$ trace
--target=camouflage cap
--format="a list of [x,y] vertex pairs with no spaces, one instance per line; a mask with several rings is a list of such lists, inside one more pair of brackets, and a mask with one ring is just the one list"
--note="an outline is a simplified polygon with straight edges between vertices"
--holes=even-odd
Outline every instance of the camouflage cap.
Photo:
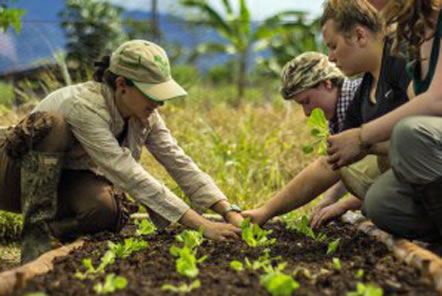
[[186,96],[187,92],[177,83],[172,79],[168,57],[164,49],[154,43],[143,40],[132,40],[124,43],[117,48],[111,56],[109,70],[115,74],[120,75],[132,81],[139,90],[150,99],[161,102],[175,98]]
[[289,99],[298,93],[313,87],[325,80],[345,77],[344,75],[333,63],[329,62],[328,57],[322,53],[314,52],[306,52],[289,61],[284,67],[281,74],[282,84],[280,90],[280,92],[284,99]]

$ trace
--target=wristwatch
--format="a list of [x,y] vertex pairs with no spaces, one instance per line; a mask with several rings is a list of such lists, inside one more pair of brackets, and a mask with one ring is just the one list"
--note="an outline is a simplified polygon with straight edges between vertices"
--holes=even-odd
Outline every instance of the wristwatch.
[[238,205],[233,204],[229,205],[229,207],[223,211],[222,215],[225,219],[228,213],[233,211],[234,212],[240,213],[242,211],[240,207]]

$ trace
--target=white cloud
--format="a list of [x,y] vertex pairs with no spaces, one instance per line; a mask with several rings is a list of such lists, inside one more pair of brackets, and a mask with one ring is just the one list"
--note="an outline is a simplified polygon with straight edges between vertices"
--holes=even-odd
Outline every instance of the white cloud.
[[[322,4],[324,0],[247,0],[248,5],[251,10],[253,20],[261,20],[275,13],[286,10],[303,10],[309,12],[312,16],[316,16],[320,14]],[[110,2],[118,5],[130,10],[140,10],[149,11],[151,8],[151,0],[107,0]],[[158,0],[158,7],[161,12],[177,13],[181,8],[177,0]],[[222,8],[221,0],[208,0],[216,9],[221,12]],[[238,1],[231,1],[236,10],[238,6]]]

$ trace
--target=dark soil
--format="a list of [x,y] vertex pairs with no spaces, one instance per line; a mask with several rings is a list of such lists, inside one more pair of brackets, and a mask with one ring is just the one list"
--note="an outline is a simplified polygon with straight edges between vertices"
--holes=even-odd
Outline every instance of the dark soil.
[[[344,295],[349,291],[355,291],[357,282],[372,283],[383,288],[385,295],[438,295],[427,278],[423,278],[417,270],[398,262],[383,244],[377,242],[364,234],[356,232],[347,225],[334,223],[323,230],[328,238],[323,242],[316,242],[300,233],[286,230],[282,224],[273,224],[266,227],[274,230],[271,236],[277,238],[277,242],[270,247],[270,256],[282,256],[281,261],[289,263],[284,271],[288,274],[305,267],[309,272],[298,272],[294,277],[300,285],[293,295]],[[148,248],[138,252],[126,259],[117,259],[114,264],[106,268],[106,272],[121,275],[127,278],[128,284],[126,288],[110,295],[176,295],[175,293],[161,291],[161,286],[166,283],[175,285],[192,282],[175,272],[175,258],[169,254],[169,249],[172,244],[179,245],[174,239],[175,235],[184,229],[174,228],[161,233],[142,237],[150,243]],[[259,278],[263,270],[235,272],[228,264],[233,260],[244,261],[245,257],[254,260],[263,254],[263,248],[251,248],[241,241],[229,242],[215,242],[206,240],[198,249],[198,257],[208,254],[208,259],[199,265],[200,273],[198,278],[201,282],[201,287],[191,292],[191,296],[204,295],[270,295],[260,283]],[[80,280],[73,277],[76,270],[85,270],[81,263],[82,258],[93,258],[94,267],[98,265],[100,258],[107,249],[107,241],[120,242],[134,232],[134,226],[128,225],[120,235],[104,233],[91,238],[82,249],[76,250],[68,257],[56,259],[55,269],[50,273],[35,278],[24,288],[13,295],[24,295],[30,292],[45,292],[50,296],[84,295],[96,295],[92,289],[95,283],[104,281],[104,274],[93,280]],[[328,242],[340,237],[341,241],[335,255],[326,255]],[[342,267],[339,271],[333,267],[332,256],[340,259]],[[363,278],[356,278],[356,274],[359,269],[364,269]]]

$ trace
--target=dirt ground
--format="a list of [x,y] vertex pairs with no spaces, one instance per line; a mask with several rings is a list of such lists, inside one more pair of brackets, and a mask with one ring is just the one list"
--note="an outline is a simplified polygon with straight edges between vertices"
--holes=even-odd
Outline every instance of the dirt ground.
[[[416,295],[423,296],[438,295],[427,278],[422,277],[418,271],[397,261],[384,245],[361,233],[355,232],[350,226],[335,222],[324,229],[327,239],[322,242],[317,242],[295,231],[286,230],[284,224],[276,223],[265,227],[273,229],[272,237],[277,238],[277,242],[270,247],[270,257],[282,256],[274,263],[288,262],[284,272],[293,276],[300,285],[293,295],[344,295],[350,291],[355,291],[357,283],[372,283],[382,288],[385,295]],[[184,229],[179,227],[159,233],[142,237],[150,243],[147,248],[133,254],[128,259],[116,259],[115,263],[106,268],[106,272],[124,276],[128,281],[126,288],[109,295],[177,295],[171,292],[160,291],[163,284],[177,285],[191,282],[175,271],[175,258],[168,252],[171,245],[179,245],[173,237]],[[198,278],[201,282],[201,287],[191,292],[192,295],[270,295],[260,283],[259,277],[263,270],[251,271],[246,269],[240,272],[230,269],[230,262],[235,259],[243,262],[246,256],[252,261],[263,255],[263,247],[251,248],[241,241],[227,242],[214,242],[205,240],[198,250],[197,258],[207,254],[208,258],[199,266],[200,272]],[[128,225],[120,235],[104,233],[91,238],[82,249],[75,250],[69,257],[57,259],[53,272],[34,278],[24,289],[17,291],[14,295],[23,295],[30,292],[44,292],[51,296],[62,295],[96,295],[92,288],[98,281],[103,282],[106,276],[102,275],[95,279],[80,280],[74,277],[75,272],[85,270],[81,263],[82,258],[92,258],[95,267],[99,264],[99,259],[107,249],[107,241],[121,242],[125,237],[133,236],[134,226]],[[328,242],[341,237],[337,251],[332,255],[326,255]],[[342,268],[337,270],[333,265],[332,257],[339,258]],[[356,275],[361,268],[364,272],[360,279]]]

